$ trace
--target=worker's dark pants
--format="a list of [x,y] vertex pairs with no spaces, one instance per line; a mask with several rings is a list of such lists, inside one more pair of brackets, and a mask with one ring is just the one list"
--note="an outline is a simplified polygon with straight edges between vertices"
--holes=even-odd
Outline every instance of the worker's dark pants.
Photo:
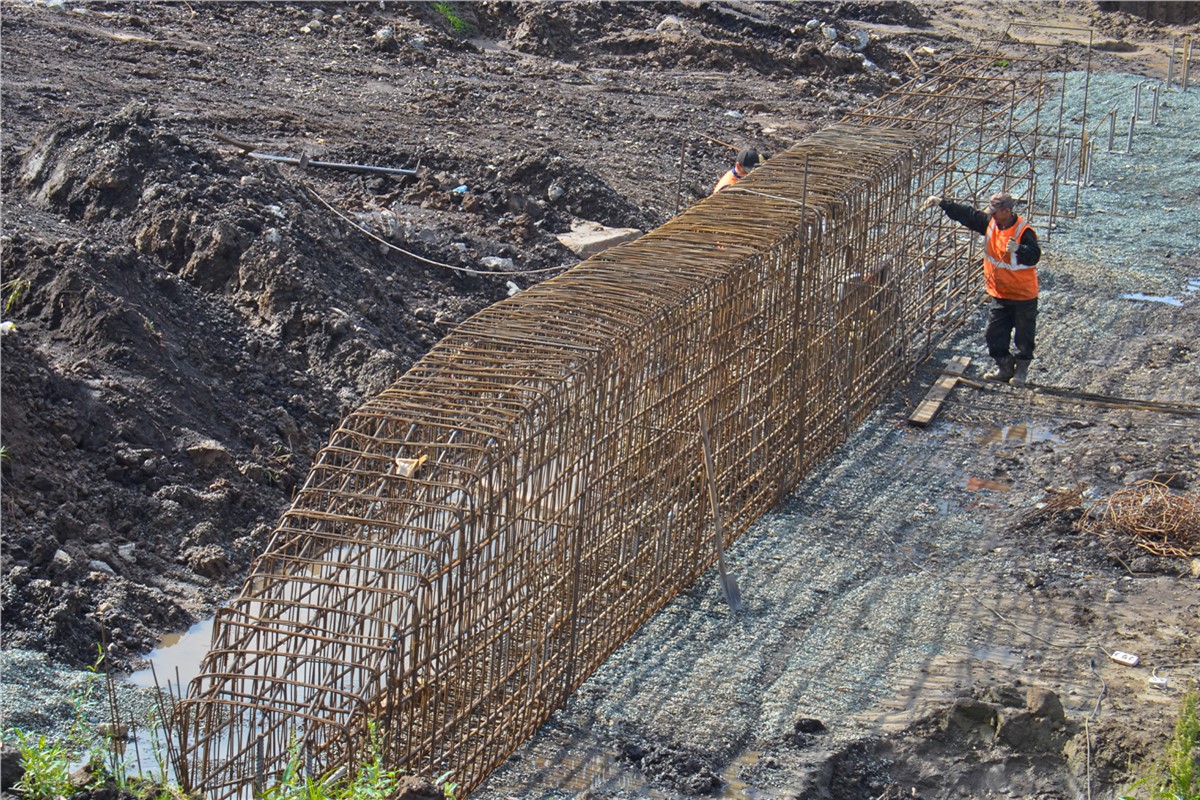
[[[1000,361],[1012,356],[1019,360],[1032,360],[1034,352],[1038,306],[1038,299],[1022,300],[1008,300],[992,297],[985,337],[989,353],[993,359]],[[1012,346],[1010,353],[1010,337]]]

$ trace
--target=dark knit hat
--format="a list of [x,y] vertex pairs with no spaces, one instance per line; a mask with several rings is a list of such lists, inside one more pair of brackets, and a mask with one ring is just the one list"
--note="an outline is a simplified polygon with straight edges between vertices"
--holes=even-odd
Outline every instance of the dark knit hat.
[[762,160],[757,150],[753,149],[744,149],[737,155],[736,163],[744,169],[749,170],[757,166]]

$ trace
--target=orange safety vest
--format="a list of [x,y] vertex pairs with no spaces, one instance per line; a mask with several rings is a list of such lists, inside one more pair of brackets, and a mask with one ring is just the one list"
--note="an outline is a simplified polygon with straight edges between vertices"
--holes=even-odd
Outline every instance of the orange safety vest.
[[1014,224],[1003,230],[999,229],[994,220],[988,223],[983,266],[986,290],[992,297],[1011,300],[1028,300],[1038,297],[1039,288],[1036,270],[1034,266],[1017,263],[1015,251],[1011,256],[1007,251],[1008,242],[1014,237],[1019,241],[1025,230],[1031,227],[1018,216]]
[[719,180],[715,186],[712,193],[715,194],[727,187],[735,184],[748,173],[744,171],[739,175],[738,170],[742,168],[735,164],[732,168],[725,173]]

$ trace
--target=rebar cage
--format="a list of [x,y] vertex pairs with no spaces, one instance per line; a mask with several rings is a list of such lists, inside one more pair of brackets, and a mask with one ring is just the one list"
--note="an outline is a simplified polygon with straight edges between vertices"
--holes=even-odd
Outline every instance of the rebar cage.
[[392,386],[350,415],[332,435],[238,596],[217,614],[211,648],[179,709],[176,771],[185,787],[216,797],[247,796],[276,780],[291,759],[313,776],[355,767],[376,753],[387,766],[432,777],[450,771],[463,792],[475,787],[552,713],[644,621],[712,566],[717,556],[698,417],[709,419],[725,544],[730,543],[842,441],[935,344],[974,313],[981,295],[977,238],[917,204],[929,193],[980,199],[1002,188],[1030,199],[1026,217],[1063,209],[1039,195],[1038,182],[1063,183],[1062,121],[1048,125],[1046,60],[1000,60],[995,52],[965,54],[774,157],[736,186],[700,203],[635,242],[610,249],[465,321]]

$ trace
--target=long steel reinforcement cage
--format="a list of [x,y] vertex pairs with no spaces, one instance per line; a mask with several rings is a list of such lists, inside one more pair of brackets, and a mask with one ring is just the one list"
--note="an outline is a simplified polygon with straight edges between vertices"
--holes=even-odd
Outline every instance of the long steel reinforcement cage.
[[848,435],[914,365],[979,308],[979,239],[918,204],[929,193],[979,200],[1002,188],[1030,201],[1022,210],[1043,232],[1066,209],[1060,192],[1080,171],[1064,153],[1080,134],[1066,128],[1048,57],[1020,56],[996,45],[960,55],[773,158],[732,189],[705,200],[635,242],[608,250],[467,320],[387,390],[351,414],[331,436],[237,597],[217,613],[211,649],[178,709],[173,756],[183,786],[211,797],[245,797],[274,782],[292,758],[313,776],[356,767],[374,750],[388,766],[430,776],[451,772],[463,791],[474,788],[551,714],[643,622],[713,565],[717,552],[697,416],[709,418],[725,543],[730,543]]

